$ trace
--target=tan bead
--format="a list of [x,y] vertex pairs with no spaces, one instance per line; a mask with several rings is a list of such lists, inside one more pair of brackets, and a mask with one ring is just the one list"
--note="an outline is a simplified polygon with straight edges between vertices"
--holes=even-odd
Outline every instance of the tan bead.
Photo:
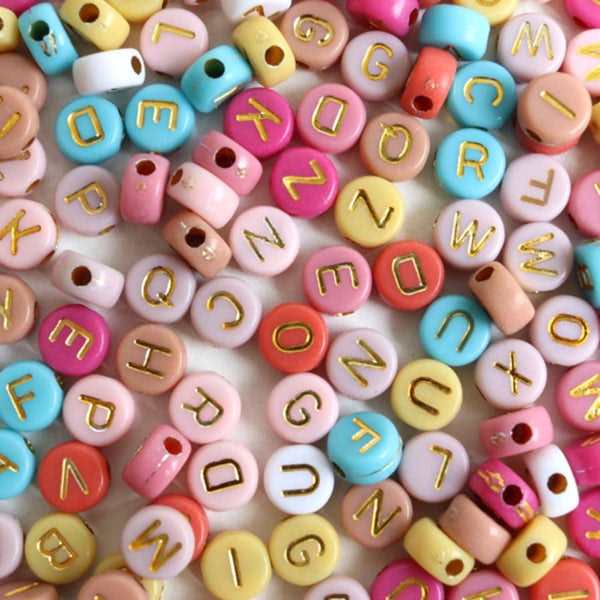
[[40,581],[10,581],[12,582],[0,583],[0,599],[25,600],[59,600],[58,592],[54,586]]

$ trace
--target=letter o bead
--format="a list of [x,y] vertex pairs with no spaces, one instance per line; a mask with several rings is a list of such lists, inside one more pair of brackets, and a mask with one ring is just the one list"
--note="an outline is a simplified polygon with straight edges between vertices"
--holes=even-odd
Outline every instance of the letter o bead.
[[0,429],[0,501],[16,497],[23,493],[32,481],[35,473],[36,461],[33,448],[28,440],[15,431],[8,429]]
[[0,319],[2,324],[0,328],[0,345],[12,344],[26,337],[32,330],[37,319],[39,309],[36,297],[29,286],[17,276],[6,274],[0,274]]
[[405,594],[407,598],[413,596],[406,590],[416,586],[419,597],[429,600],[443,600],[446,592],[442,583],[422,568],[413,559],[401,559],[393,562],[384,567],[375,577],[371,589],[371,600],[386,600],[395,594]]

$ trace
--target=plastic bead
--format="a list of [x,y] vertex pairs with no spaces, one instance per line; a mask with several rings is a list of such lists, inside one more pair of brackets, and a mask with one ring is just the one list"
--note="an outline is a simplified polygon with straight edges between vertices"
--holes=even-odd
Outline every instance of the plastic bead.
[[40,461],[37,479],[39,489],[42,495],[49,504],[60,511],[68,513],[77,513],[89,510],[98,505],[104,498],[109,491],[110,481],[109,465],[107,460],[99,450],[93,447],[77,441],[72,441],[59,444],[50,449]]
[[600,228],[598,218],[600,215],[600,204],[598,201],[599,194],[595,185],[600,175],[600,170],[593,170],[577,178],[573,185],[567,208],[568,214],[572,223],[584,236],[592,238],[600,237]]
[[[14,517],[8,513],[1,512],[0,515],[0,534],[4,542],[2,550],[0,553],[0,579],[3,579],[16,571],[20,564],[23,557],[23,546],[24,534],[20,522]],[[3,16],[0,12],[0,18]]]
[[581,362],[562,374],[557,383],[555,389],[556,406],[562,418],[571,426],[582,431],[593,432],[600,430],[600,424],[595,421],[600,415],[597,405],[596,381],[600,378],[600,363],[595,361]]
[[8,8],[0,7],[0,21],[1,25],[0,30],[0,53],[12,52],[12,51],[16,50],[19,44],[20,37],[17,18],[16,14]]
[[574,147],[579,143],[579,138],[572,139],[572,140],[565,144],[556,146],[545,144],[526,133],[521,126],[520,122],[516,120],[514,127],[516,139],[521,147],[527,152],[543,154],[552,156],[562,154]]
[[137,2],[137,0],[106,0],[112,6],[128,21],[133,23],[144,22],[161,9],[164,4],[164,0],[147,0],[142,3]]
[[20,90],[0,84],[0,120],[2,124],[2,135],[0,139],[0,159],[12,159],[22,153],[33,141],[37,136],[40,123],[38,111],[30,98]]
[[303,600],[322,600],[328,597],[348,597],[349,600],[369,600],[370,596],[364,587],[357,581],[350,577],[334,575],[311,587],[303,598]]
[[97,96],[81,96],[67,103],[59,113],[55,122],[54,131],[57,145],[64,156],[76,163],[94,164],[102,162],[112,157],[119,152],[124,134],[123,124],[118,108],[110,101]]
[[220,0],[221,9],[228,21],[235,24],[249,17],[259,15],[274,19],[275,20],[280,14],[284,14],[291,6],[291,0],[263,0],[260,5],[256,5],[255,0]]
[[517,8],[518,4],[518,0],[500,0],[492,5],[488,4],[485,0],[459,0],[456,4],[476,11],[484,16],[488,21],[492,27],[503,24],[511,17]]
[[592,2],[585,0],[565,0],[564,5],[566,12],[570,15],[574,22],[581,26],[589,28],[595,28],[600,27],[600,17],[598,13],[597,6]]
[[596,288],[596,284],[600,275],[598,271],[599,258],[600,254],[599,249],[598,240],[589,240],[575,247],[574,252],[574,264],[575,272],[580,291],[584,299],[588,302],[595,308],[600,308],[600,298]]
[[0,499],[4,500],[16,497],[23,493],[32,481],[36,467],[36,461],[33,449],[29,441],[16,432],[9,429],[0,429],[0,484]]
[[182,469],[191,453],[191,444],[180,432],[164,423],[156,427],[142,443],[122,471],[122,479],[138,494],[149,499],[154,499],[164,491]]
[[372,27],[386,31],[398,37],[402,37],[408,34],[410,30],[417,20],[419,8],[418,2],[414,0],[392,0],[388,3],[383,4],[375,2],[363,2],[360,0],[346,0],[346,7],[351,16],[361,25]]
[[597,97],[600,93],[600,85],[596,76],[595,72],[598,62],[595,56],[595,48],[598,43],[600,31],[597,29],[590,29],[579,33],[569,40],[564,61],[562,68],[565,72],[577,78],[584,86],[592,97]]
[[0,85],[14,87],[24,92],[31,100],[38,111],[42,109],[45,103],[47,96],[47,84],[45,75],[33,60],[23,55],[14,52],[0,53]]
[[596,144],[600,143],[600,129],[599,125],[600,117],[600,104],[596,101],[592,106],[592,110],[591,119],[588,127],[591,133]]
[[26,337],[32,330],[37,319],[38,311],[37,299],[29,286],[22,280],[14,275],[0,274],[0,317],[1,321],[0,332],[0,345],[12,344]]
[[172,389],[182,378],[187,365],[187,354],[185,346],[179,334],[163,325],[153,324],[142,324],[129,330],[121,339],[117,348],[115,358],[119,378],[130,390],[152,395],[158,395]]
[[21,594],[20,600],[59,600],[58,593],[56,587],[50,584],[38,581],[22,581],[17,580],[8,582],[0,583],[0,597],[5,598],[9,598],[16,594]]
[[108,570],[94,575],[85,582],[80,589],[76,600],[93,600],[100,595],[107,599],[126,597],[131,600],[145,600],[149,597],[141,584],[137,581],[135,577],[125,572],[114,570]]
[[0,161],[0,197],[21,197],[29,195],[40,184],[46,173],[47,159],[45,151],[41,143],[36,138],[27,149],[21,152],[18,156]]
[[582,552],[589,556],[596,558],[600,557],[600,545],[597,543],[600,538],[598,534],[599,528],[598,524],[600,512],[600,489],[596,488],[592,488],[583,492],[580,496],[580,501],[578,507],[567,516],[568,531],[571,538]]
[[597,573],[590,565],[574,557],[563,557],[547,574],[529,588],[529,593],[532,600],[541,600],[550,596],[556,597],[557,594],[566,595],[584,595],[592,600],[600,596],[600,584]]
[[424,570],[413,559],[400,559],[389,564],[380,571],[375,577],[371,589],[371,600],[384,600],[391,595],[403,594],[408,596],[413,585],[418,588],[418,593],[425,595],[431,600],[442,600],[445,594],[443,584]]
[[599,458],[600,447],[598,445],[600,438],[596,433],[575,440],[569,444],[564,449],[564,454],[572,470],[578,486],[583,487],[591,487],[599,485],[600,481]]
[[390,419],[379,413],[363,411],[347,415],[341,418],[329,432],[327,440],[327,453],[335,471],[341,478],[350,483],[358,485],[365,485],[376,484],[390,476],[397,469],[402,453],[402,440],[395,426]]

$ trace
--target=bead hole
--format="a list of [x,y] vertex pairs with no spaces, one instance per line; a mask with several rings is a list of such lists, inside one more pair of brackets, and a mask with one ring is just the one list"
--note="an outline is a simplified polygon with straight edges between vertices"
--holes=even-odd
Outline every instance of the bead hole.
[[225,72],[225,68],[224,63],[217,59],[211,59],[206,62],[204,66],[204,70],[207,76],[211,78],[216,79],[220,78]]
[[559,494],[564,492],[567,487],[567,481],[565,476],[559,473],[554,473],[548,478],[547,482],[547,486],[550,491],[555,494]]
[[344,479],[346,478],[346,475],[344,471],[340,466],[335,463],[332,463],[332,466],[334,470],[338,475],[339,476]]
[[74,284],[79,287],[87,286],[92,280],[92,276],[91,272],[87,267],[83,266],[79,266],[74,269],[71,274],[71,279]]
[[137,56],[133,56],[131,60],[131,65],[133,70],[136,74],[140,74],[142,71],[142,64],[140,60]]
[[526,551],[526,555],[529,560],[534,563],[538,564],[542,562],[546,559],[546,553],[545,546],[540,543],[533,543],[528,546]]
[[433,102],[429,97],[421,95],[417,95],[412,101],[412,105],[415,110],[419,112],[426,112],[430,111],[433,107]]
[[276,67],[280,65],[283,61],[285,56],[284,52],[282,48],[278,46],[271,46],[266,49],[264,57],[266,62],[269,66]]
[[232,149],[227,147],[223,147],[218,150],[215,156],[215,161],[218,166],[222,168],[229,168],[235,164],[237,158],[235,153]]
[[82,6],[79,11],[79,16],[82,22],[87,23],[93,23],[99,18],[100,12],[97,6],[91,3],[87,3]]
[[4,21],[0,16],[0,30],[1,32],[4,28]]
[[464,568],[464,564],[462,560],[458,559],[454,559],[447,564],[445,568],[446,574],[449,576],[457,576],[462,572]]
[[478,272],[476,273],[475,277],[476,281],[481,282],[489,280],[492,276],[494,271],[493,267],[489,266],[482,269]]
[[155,163],[151,160],[146,159],[138,162],[135,164],[136,172],[140,175],[144,176],[148,176],[155,172],[156,168]]
[[517,506],[521,502],[523,498],[523,494],[521,490],[518,486],[514,484],[510,484],[503,490],[502,494],[502,498],[505,504],[512,506]]
[[542,140],[540,136],[533,131],[529,129],[526,129],[525,131],[528,136],[533,140],[536,142],[541,143],[542,143]]
[[418,18],[419,13],[419,9],[414,9],[410,14],[408,23],[410,27],[414,26]]
[[173,437],[167,437],[163,443],[165,449],[169,454],[174,455],[180,455],[183,449],[181,442],[177,439]]
[[30,193],[40,184],[41,180],[40,179],[36,179],[38,180],[35,180],[29,185],[25,191],[25,195],[29,194]]
[[172,176],[170,181],[170,185],[174,185],[178,184],[181,180],[182,179],[183,171],[182,169],[177,169],[173,175]]
[[46,36],[49,35],[50,31],[49,25],[44,21],[36,21],[32,23],[29,29],[29,34],[32,39],[39,42],[43,41]]
[[185,240],[188,246],[195,248],[199,247],[204,243],[206,239],[206,235],[205,231],[199,228],[193,227],[186,233]]
[[532,437],[533,434],[530,426],[525,423],[517,423],[511,431],[511,437],[514,442],[521,445],[528,443]]

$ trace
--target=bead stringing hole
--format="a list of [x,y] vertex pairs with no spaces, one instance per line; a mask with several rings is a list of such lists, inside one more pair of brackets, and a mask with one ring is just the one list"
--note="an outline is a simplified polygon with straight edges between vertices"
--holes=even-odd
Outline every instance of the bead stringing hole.
[[549,490],[555,494],[559,494],[565,491],[567,487],[567,481],[564,475],[558,473],[554,473],[548,478],[547,482],[547,486]]
[[337,464],[333,463],[332,462],[332,466],[334,470],[340,477],[345,479],[346,478],[346,474],[345,473]]
[[182,445],[180,441],[173,437],[166,437],[163,443],[165,449],[169,454],[174,455],[178,455],[183,451]]
[[265,52],[265,60],[268,65],[274,67],[279,66],[284,59],[285,55],[283,50],[278,46],[270,46]]
[[412,105],[414,109],[420,112],[427,112],[431,110],[433,106],[433,102],[429,97],[421,95],[417,95],[412,101]]
[[447,564],[445,570],[447,575],[452,576],[457,576],[463,571],[464,565],[463,561],[459,559],[454,559]]
[[183,169],[177,169],[173,175],[172,176],[170,182],[171,185],[175,185],[181,181],[183,173]]
[[4,21],[1,17],[0,19],[0,31],[2,31],[4,27]]
[[418,9],[414,9],[411,13],[409,19],[409,27],[412,27],[416,22],[418,18],[419,11]]
[[546,559],[546,554],[545,545],[538,543],[533,543],[528,546],[526,552],[526,556],[530,561],[538,564],[542,562]]
[[71,274],[71,279],[74,284],[79,287],[87,286],[92,280],[92,275],[90,271],[87,267],[83,266],[79,266],[74,269]]
[[207,76],[211,78],[216,79],[220,78],[225,72],[225,66],[220,60],[216,59],[211,59],[206,62],[204,66],[204,70]]
[[97,6],[91,3],[87,3],[82,6],[79,11],[79,16],[82,22],[87,23],[93,23],[99,18],[100,12]]
[[136,74],[140,74],[142,70],[142,64],[138,57],[134,56],[131,60],[131,65],[133,70]]
[[489,266],[482,269],[478,272],[476,273],[475,277],[476,281],[480,282],[489,280],[493,274],[494,270],[493,267]]
[[204,230],[194,227],[186,233],[185,240],[188,246],[195,248],[200,247],[205,242],[206,238],[206,234]]
[[50,29],[48,25],[45,21],[37,21],[32,23],[29,29],[29,34],[32,39],[39,42],[43,41],[46,36],[50,33]]
[[514,484],[510,484],[503,490],[502,494],[502,498],[506,505],[515,506],[519,504],[523,498],[523,494],[521,490],[518,486]]
[[525,423],[517,423],[511,431],[511,437],[514,442],[521,445],[525,444],[530,441],[533,434],[530,426]]
[[155,172],[156,166],[154,162],[150,160],[146,159],[138,162],[135,165],[136,171],[139,175],[148,176]]
[[236,154],[232,149],[227,147],[223,147],[218,150],[215,156],[215,161],[218,166],[222,168],[230,168],[236,161]]
[[529,129],[526,129],[525,132],[531,139],[539,143],[543,142],[539,135],[536,134],[536,133]]

